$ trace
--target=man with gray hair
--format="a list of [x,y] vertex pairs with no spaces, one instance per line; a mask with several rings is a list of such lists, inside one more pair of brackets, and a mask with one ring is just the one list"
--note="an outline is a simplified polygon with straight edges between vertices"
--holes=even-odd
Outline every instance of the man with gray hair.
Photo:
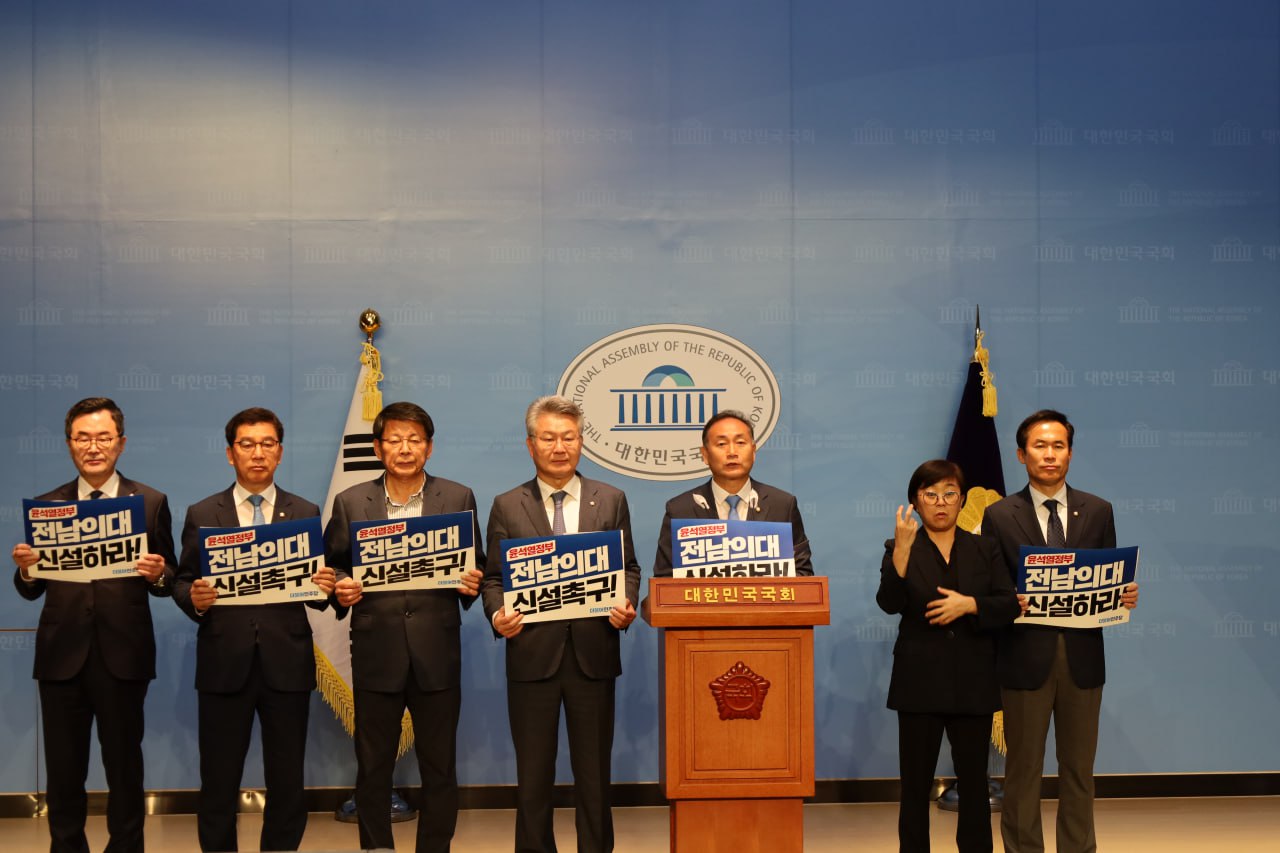
[[[552,819],[560,708],[564,707],[575,791],[578,850],[582,853],[611,853],[614,843],[610,790],[615,681],[621,672],[620,633],[634,620],[641,573],[633,545],[627,499],[621,490],[581,476],[576,470],[582,451],[582,410],[565,397],[549,396],[533,401],[526,413],[526,445],[536,471],[535,478],[497,497],[490,512],[487,535],[489,559],[481,588],[485,610],[496,634],[505,638],[509,717],[517,764],[516,851],[556,852]],[[626,602],[605,616],[524,624],[522,613],[505,608],[499,543],[503,540],[620,529],[623,538]]]
[[753,427],[745,414],[735,410],[722,410],[709,419],[702,432],[701,456],[713,475],[709,481],[668,501],[659,534],[653,572],[655,577],[671,577],[672,570],[671,520],[676,519],[732,519],[748,521],[789,522],[792,527],[794,562],[797,575],[812,575],[811,552],[796,498],[787,492],[751,479],[750,474],[754,465],[756,446]]

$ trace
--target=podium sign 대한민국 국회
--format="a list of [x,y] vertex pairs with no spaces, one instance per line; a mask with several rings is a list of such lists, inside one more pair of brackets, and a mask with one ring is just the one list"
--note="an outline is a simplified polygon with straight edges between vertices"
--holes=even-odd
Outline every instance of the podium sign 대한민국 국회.
[[813,626],[830,624],[827,577],[792,577],[788,578],[653,578],[643,612],[648,623],[663,630],[660,674],[662,777],[665,794],[671,801],[671,850],[675,853],[709,853],[755,849],[792,853],[803,851],[803,798],[814,794]]

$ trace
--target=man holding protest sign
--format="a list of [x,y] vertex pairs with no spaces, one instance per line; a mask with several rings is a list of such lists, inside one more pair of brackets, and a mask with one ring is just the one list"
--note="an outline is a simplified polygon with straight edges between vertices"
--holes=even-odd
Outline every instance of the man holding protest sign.
[[[485,563],[473,492],[464,485],[427,474],[423,468],[433,449],[434,423],[426,411],[411,402],[397,402],[384,407],[372,425],[374,452],[385,468],[382,477],[348,488],[336,496],[325,535],[328,563],[337,570],[337,603],[351,609],[351,642],[357,769],[355,796],[361,848],[394,848],[389,804],[404,710],[410,711],[423,795],[416,839],[416,853],[448,852],[457,822],[456,734],[461,704],[460,606],[467,610],[475,601]],[[433,580],[412,580],[413,587],[390,584],[385,568],[361,570],[364,539],[353,541],[352,523],[440,516],[469,512],[471,551]],[[403,545],[409,522],[404,525],[374,525],[372,541],[385,544],[386,527],[404,528],[399,534]],[[391,578],[408,578],[408,572],[393,572]],[[449,553],[455,557],[467,548],[453,548]]]
[[[1051,716],[1054,722],[1059,766],[1059,801],[1057,823],[1057,849],[1063,853],[1085,853],[1096,849],[1093,809],[1094,782],[1093,773],[1105,663],[1101,628],[1075,629],[1016,624],[1001,638],[997,658],[1008,752],[1001,830],[1006,850],[1015,853],[1044,851],[1039,802],[1045,743]],[[1027,468],[1028,486],[986,508],[981,534],[996,543],[1016,585],[1021,545],[1088,549],[1116,548],[1116,536],[1112,505],[1099,497],[1073,489],[1066,484],[1075,429],[1063,413],[1043,409],[1022,421],[1016,433],[1018,460]],[[1139,586],[1133,582],[1125,587],[1121,600],[1124,607],[1136,607]]]
[[[273,411],[254,407],[235,414],[225,426],[226,456],[236,475],[235,484],[189,507],[182,532],[182,553],[173,592],[176,604],[198,624],[195,685],[198,692],[198,731],[201,785],[197,822],[200,847],[205,851],[237,851],[236,825],[240,784],[256,712],[261,728],[266,796],[260,840],[261,850],[297,850],[304,834],[307,816],[303,773],[310,694],[315,686],[315,662],[311,633],[303,603],[240,603],[231,596],[219,603],[219,591],[202,572],[203,528],[245,528],[319,516],[319,507],[274,485],[274,475],[283,455],[284,427]],[[324,610],[336,580],[332,569],[322,565],[309,580],[324,596],[304,605]]]
[[[622,491],[576,473],[582,450],[582,409],[565,397],[549,396],[533,401],[526,413],[527,446],[537,477],[495,498],[486,531],[490,560],[483,579],[484,607],[496,633],[505,637],[509,716],[517,763],[516,850],[554,852],[552,793],[554,788],[560,708],[564,705],[575,791],[578,850],[587,853],[610,853],[614,845],[610,790],[615,684],[621,669],[619,633],[635,619],[640,577],[631,534],[628,503]],[[604,615],[525,624],[525,615],[504,605],[502,540],[559,536],[592,531],[622,532],[626,600]]]
[[708,420],[702,431],[701,457],[712,473],[710,481],[668,500],[659,535],[653,573],[655,577],[671,577],[672,571],[671,520],[676,519],[729,519],[747,521],[784,522],[791,524],[795,572],[799,576],[812,576],[811,552],[796,498],[788,492],[750,479],[756,451],[753,426],[744,413],[734,410],[722,410]]
[[175,565],[170,512],[166,495],[120,475],[115,466],[126,445],[123,411],[110,399],[97,396],[79,401],[67,412],[64,427],[68,450],[79,477],[38,498],[49,501],[82,501],[139,495],[143,500],[147,550],[138,560],[134,576],[82,582],[67,580],[47,581],[34,575],[42,555],[25,542],[14,547],[11,554],[18,567],[13,580],[19,594],[30,601],[45,596],[36,637],[34,676],[39,682],[47,774],[47,801],[52,853],[87,851],[85,778],[88,769],[90,733],[95,719],[109,793],[107,806],[108,850],[142,850],[144,818],[143,756],[144,706],[149,681],[155,678],[155,642],[148,596],[170,596]]

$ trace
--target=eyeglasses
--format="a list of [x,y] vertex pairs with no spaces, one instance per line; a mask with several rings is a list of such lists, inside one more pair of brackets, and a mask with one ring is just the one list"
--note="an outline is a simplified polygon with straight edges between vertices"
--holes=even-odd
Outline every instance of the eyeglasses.
[[403,445],[412,450],[416,450],[428,443],[421,438],[414,436],[405,438],[396,436],[398,437],[387,437],[378,439],[381,444],[394,450],[398,450]]
[[69,439],[70,442],[80,450],[86,450],[95,444],[100,449],[105,450],[109,450],[114,444],[120,436],[96,436],[78,435]]
[[918,494],[923,498],[924,502],[933,505],[952,505],[956,504],[960,497],[960,493],[956,491],[948,491],[941,494],[931,491],[922,491]]
[[249,439],[242,439],[234,443],[239,450],[244,453],[252,453],[256,448],[260,448],[265,452],[269,453],[281,446],[281,442],[275,439],[270,438],[255,442]]

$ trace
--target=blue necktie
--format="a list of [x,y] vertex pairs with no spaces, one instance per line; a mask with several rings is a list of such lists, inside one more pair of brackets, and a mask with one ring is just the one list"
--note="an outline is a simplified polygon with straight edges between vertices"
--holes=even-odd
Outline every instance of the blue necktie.
[[725,500],[729,510],[727,518],[730,520],[740,520],[738,512],[738,506],[742,500],[740,496],[736,495],[728,495]]
[[90,492],[89,497],[90,500],[96,500],[101,498],[104,494],[102,490],[95,489]]
[[251,524],[255,526],[265,524],[265,518],[262,510],[262,506],[264,499],[261,494],[252,494],[248,497],[248,501],[253,505],[253,515]]
[[1057,511],[1059,501],[1052,499],[1042,502],[1049,513],[1046,531],[1046,543],[1049,547],[1058,548],[1066,548],[1064,529]]
[[563,505],[567,493],[561,489],[551,495],[554,505],[554,511],[552,527],[552,533],[557,536],[566,534],[566,526]]

